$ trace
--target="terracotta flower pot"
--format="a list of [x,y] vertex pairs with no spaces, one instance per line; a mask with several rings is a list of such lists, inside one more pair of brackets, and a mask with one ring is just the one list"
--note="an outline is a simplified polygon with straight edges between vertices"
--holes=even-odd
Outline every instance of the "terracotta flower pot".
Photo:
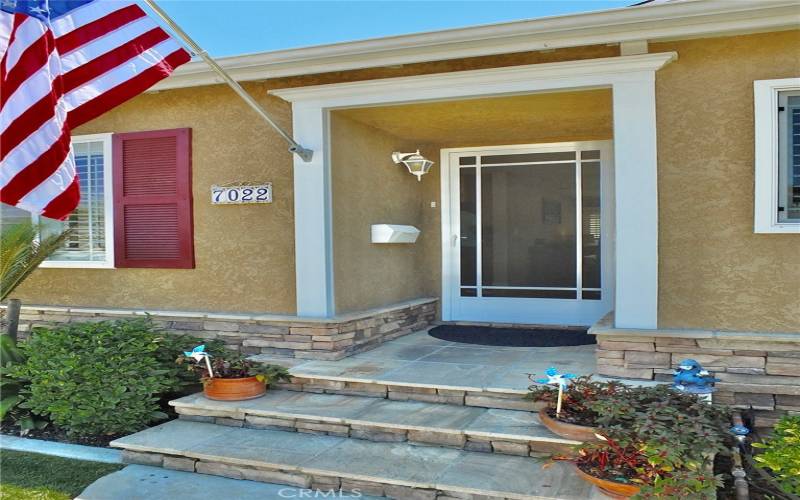
[[205,397],[213,400],[232,401],[237,401],[253,399],[263,396],[266,391],[266,384],[260,381],[255,377],[238,378],[234,379],[216,378],[218,377],[203,379]]
[[585,472],[575,465],[575,469],[580,478],[585,481],[596,486],[605,494],[614,499],[621,500],[627,499],[638,493],[641,487],[635,485],[616,482],[595,477]]
[[582,442],[597,442],[599,441],[595,435],[599,430],[595,427],[576,425],[560,421],[551,417],[548,413],[548,408],[544,408],[539,411],[539,418],[542,423],[546,427],[552,432],[564,438],[570,439]]

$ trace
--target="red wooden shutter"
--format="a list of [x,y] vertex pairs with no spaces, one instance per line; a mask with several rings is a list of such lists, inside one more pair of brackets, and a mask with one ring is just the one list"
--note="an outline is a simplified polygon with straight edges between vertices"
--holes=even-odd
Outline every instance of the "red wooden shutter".
[[114,221],[115,266],[122,268],[194,268],[191,180],[191,128],[117,134],[113,135]]

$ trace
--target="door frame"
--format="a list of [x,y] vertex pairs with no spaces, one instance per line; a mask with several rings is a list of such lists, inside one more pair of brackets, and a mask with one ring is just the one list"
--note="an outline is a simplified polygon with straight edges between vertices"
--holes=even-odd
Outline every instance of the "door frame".
[[[533,322],[523,314],[515,313],[525,302],[538,299],[498,299],[497,313],[503,318],[489,317],[484,320],[473,318],[456,318],[460,278],[460,255],[456,242],[460,241],[460,228],[459,213],[454,208],[459,195],[454,176],[460,166],[451,159],[457,158],[454,153],[462,155],[466,153],[484,154],[490,152],[525,150],[555,150],[567,148],[601,149],[601,279],[602,298],[598,307],[613,311],[615,292],[615,205],[614,180],[614,156],[613,139],[596,141],[577,141],[472,147],[444,148],[440,150],[441,182],[441,222],[442,268],[441,273],[442,321],[480,321],[496,323],[545,324],[568,324],[549,320]],[[582,298],[570,299],[541,299],[549,304],[561,306],[562,314],[581,304]],[[600,317],[590,319],[578,318],[570,325],[590,325]],[[505,309],[500,301],[511,307]]]

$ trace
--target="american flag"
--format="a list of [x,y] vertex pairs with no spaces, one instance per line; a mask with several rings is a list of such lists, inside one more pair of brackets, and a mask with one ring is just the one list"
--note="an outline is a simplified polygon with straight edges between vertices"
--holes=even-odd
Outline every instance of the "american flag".
[[0,0],[0,201],[51,218],[63,220],[78,206],[80,196],[71,144],[70,131],[144,91],[170,74],[174,69],[190,60],[190,55],[135,4],[131,2],[108,0]]

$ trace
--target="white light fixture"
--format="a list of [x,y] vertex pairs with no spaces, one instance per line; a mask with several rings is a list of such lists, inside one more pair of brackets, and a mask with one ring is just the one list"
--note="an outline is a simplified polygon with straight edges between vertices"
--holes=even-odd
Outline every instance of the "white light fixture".
[[419,182],[421,180],[421,176],[429,172],[430,169],[434,162],[427,159],[421,155],[419,149],[414,153],[407,153],[393,152],[391,156],[395,164],[401,164],[405,165],[409,172],[413,175],[417,176]]

